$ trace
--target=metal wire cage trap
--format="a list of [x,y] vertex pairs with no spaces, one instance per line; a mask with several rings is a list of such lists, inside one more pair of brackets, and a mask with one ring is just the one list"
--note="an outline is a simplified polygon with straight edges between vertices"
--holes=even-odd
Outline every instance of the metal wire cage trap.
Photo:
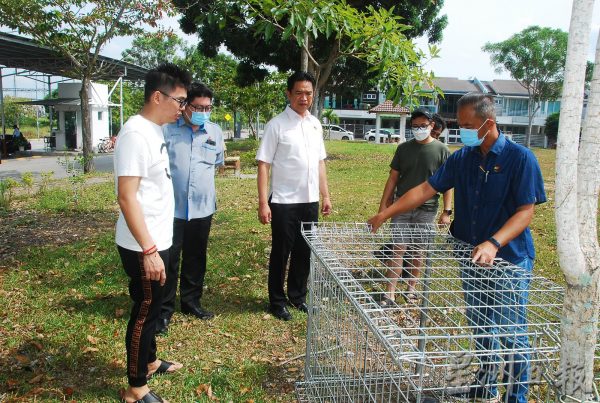
[[[421,402],[425,403],[467,401],[508,401],[509,391],[526,387],[529,402],[576,401],[557,394],[561,375],[558,370],[560,344],[559,335],[563,288],[550,281],[498,258],[492,267],[481,267],[472,263],[470,257],[473,247],[450,236],[446,227],[425,224],[382,227],[373,235],[364,223],[304,223],[302,232],[312,251],[305,373],[305,380],[295,385],[300,402]],[[398,248],[413,251],[413,257],[422,256],[423,267],[416,281],[416,299],[403,300],[399,297],[391,304],[384,306],[381,302],[389,280],[389,267],[398,264]],[[399,281],[397,295],[403,291],[403,284]]]

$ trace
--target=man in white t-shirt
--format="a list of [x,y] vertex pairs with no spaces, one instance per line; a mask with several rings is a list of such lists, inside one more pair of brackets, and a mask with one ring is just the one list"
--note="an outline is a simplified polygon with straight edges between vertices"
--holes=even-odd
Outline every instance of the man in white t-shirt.
[[145,401],[160,402],[164,401],[147,387],[147,378],[153,374],[170,373],[182,368],[182,364],[160,360],[156,355],[155,331],[162,304],[163,286],[166,280],[165,264],[169,261],[168,252],[172,242],[172,222],[174,210],[174,198],[168,156],[161,126],[177,120],[186,104],[187,87],[191,84],[190,74],[177,66],[169,63],[161,65],[147,73],[145,81],[145,103],[139,114],[131,117],[120,130],[116,143],[114,158],[114,169],[118,202],[121,210],[116,227],[116,241],[123,266],[129,278],[129,292],[133,303],[126,334],[128,388],[122,392],[122,399],[127,402]]
[[[280,320],[291,320],[291,315],[287,308],[288,301],[294,307],[303,312],[309,312],[306,304],[307,284],[310,267],[310,250],[301,233],[301,222],[317,222],[319,209],[319,192],[322,197],[321,213],[326,216],[332,212],[328,189],[325,162],[326,157],[321,124],[309,111],[312,104],[315,79],[309,72],[297,72],[288,77],[286,94],[290,104],[284,111],[267,123],[256,158],[258,162],[258,191],[259,197],[258,218],[262,224],[270,223],[272,232],[272,245],[269,264],[269,277],[268,281],[270,312]],[[289,271],[287,279],[287,299],[284,290],[284,277],[289,258]],[[267,188],[270,173],[270,192]]]

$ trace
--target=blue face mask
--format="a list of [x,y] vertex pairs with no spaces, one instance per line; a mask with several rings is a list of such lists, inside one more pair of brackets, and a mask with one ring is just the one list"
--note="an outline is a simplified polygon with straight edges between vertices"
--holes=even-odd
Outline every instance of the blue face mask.
[[472,129],[460,128],[460,138],[462,143],[466,146],[480,146],[489,132],[489,130],[480,140],[478,137],[478,132],[481,128],[486,123],[488,119],[486,119],[481,126],[477,129]]
[[191,119],[190,117],[190,122],[192,125],[203,126],[210,118],[210,112],[192,112]]

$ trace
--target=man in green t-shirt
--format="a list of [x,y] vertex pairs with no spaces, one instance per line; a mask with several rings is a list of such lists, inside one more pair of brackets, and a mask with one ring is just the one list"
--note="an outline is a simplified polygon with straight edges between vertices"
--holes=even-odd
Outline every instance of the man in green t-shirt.
[[[446,145],[431,137],[431,131],[434,126],[433,116],[428,110],[419,108],[413,111],[411,115],[411,127],[414,138],[398,146],[390,166],[391,170],[383,192],[379,209],[380,213],[394,202],[394,196],[398,198],[411,189],[427,180],[445,161],[450,156],[450,151]],[[403,259],[405,253],[409,250],[412,257],[411,262],[405,265],[408,276],[406,292],[403,294],[407,302],[415,302],[416,298],[415,289],[423,259],[422,252],[419,247],[426,239],[416,231],[409,231],[393,230],[393,253],[391,259],[386,263],[389,269],[386,275],[387,279],[386,292],[379,303],[383,306],[388,306],[394,301],[397,282],[402,273]],[[393,217],[391,225],[406,228],[408,224],[414,224],[416,228],[421,224],[433,224],[438,208],[439,195],[437,194],[414,210]],[[440,224],[450,224],[452,197],[452,189],[443,194],[444,210],[439,220]]]

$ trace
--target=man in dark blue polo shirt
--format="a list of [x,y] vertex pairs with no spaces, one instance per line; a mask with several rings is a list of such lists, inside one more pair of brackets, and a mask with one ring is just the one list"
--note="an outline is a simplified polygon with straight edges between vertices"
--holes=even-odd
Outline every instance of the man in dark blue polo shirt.
[[[480,93],[468,93],[459,100],[457,118],[464,147],[452,154],[431,178],[407,192],[391,206],[368,220],[374,232],[390,217],[415,208],[435,194],[454,188],[455,218],[451,226],[453,236],[474,246],[469,263],[464,263],[461,272],[468,319],[476,334],[489,336],[477,337],[476,347],[483,351],[499,350],[501,346],[519,351],[512,357],[500,357],[492,354],[480,357],[482,364],[475,381],[468,391],[454,398],[482,402],[500,402],[500,395],[496,386],[500,362],[507,360],[503,382],[510,380],[506,389],[506,402],[527,403],[529,360],[526,350],[530,347],[527,337],[526,309],[530,278],[535,256],[533,241],[528,227],[532,219],[535,205],[546,201],[542,176],[537,160],[531,151],[507,139],[496,127],[494,101],[491,96]],[[497,256],[521,268],[498,278],[497,270],[486,271],[481,268],[492,265]]]

